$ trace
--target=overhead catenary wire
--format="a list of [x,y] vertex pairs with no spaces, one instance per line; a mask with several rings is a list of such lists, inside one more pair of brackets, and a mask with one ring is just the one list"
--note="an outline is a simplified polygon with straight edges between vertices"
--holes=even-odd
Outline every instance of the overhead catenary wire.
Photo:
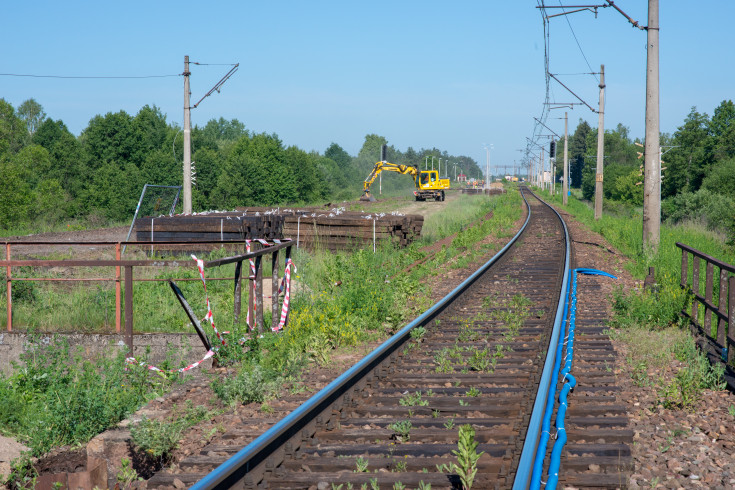
[[184,74],[155,75],[133,76],[76,76],[54,75],[23,74],[9,73],[0,73],[0,76],[19,77],[44,78],[71,79],[138,79],[161,78],[166,78],[182,76]]
[[[596,73],[594,73],[592,68],[579,42],[575,32],[569,20],[569,16],[565,14],[564,18],[565,18],[573,36],[580,52],[588,67],[597,81],[599,82],[599,78],[598,78]],[[558,1],[561,7],[561,0]],[[562,5],[562,11],[565,12],[565,11]]]

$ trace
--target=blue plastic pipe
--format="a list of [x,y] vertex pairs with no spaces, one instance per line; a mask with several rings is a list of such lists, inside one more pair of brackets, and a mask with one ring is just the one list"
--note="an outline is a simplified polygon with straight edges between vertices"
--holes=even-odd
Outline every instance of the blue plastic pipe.
[[[571,375],[574,349],[574,340],[576,324],[577,298],[577,274],[594,275],[601,275],[616,279],[616,276],[595,269],[579,268],[574,270],[573,283],[571,293],[571,302],[569,310],[569,323],[567,344],[564,367],[561,373],[562,378],[565,382],[559,396],[559,407],[557,411],[556,422],[557,436],[551,453],[545,490],[554,490],[558,483],[561,454],[567,440],[565,425],[565,417],[568,406],[568,394],[576,385],[576,379]],[[540,474],[537,486],[531,486],[532,490],[540,488]],[[542,454],[541,467],[543,463],[543,455]],[[546,450],[544,447],[544,456]]]
[[560,340],[562,325],[565,315],[567,293],[569,286],[571,254],[569,245],[570,240],[566,224],[557,212],[551,208],[561,221],[564,231],[566,249],[563,279],[553,326],[549,342],[548,350],[537,392],[513,485],[513,490],[524,490],[529,488],[537,448],[542,436],[542,421],[549,394],[552,377],[558,370],[557,358],[555,346]]
[[[556,356],[555,362],[548,394],[546,401],[546,406],[543,418],[540,437],[535,457],[530,485],[531,490],[540,488],[541,477],[543,470],[543,465],[550,435],[550,423],[555,401],[555,396],[565,336],[560,335],[557,343]],[[571,281],[567,281],[563,314],[563,319],[567,318],[569,303]],[[571,277],[571,270],[569,274]]]

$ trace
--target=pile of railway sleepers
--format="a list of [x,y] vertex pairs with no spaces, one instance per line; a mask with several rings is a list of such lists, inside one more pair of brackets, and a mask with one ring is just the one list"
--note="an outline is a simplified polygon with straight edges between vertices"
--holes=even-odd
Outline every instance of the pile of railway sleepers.
[[[284,216],[276,214],[253,214],[245,215],[235,212],[209,212],[190,215],[181,215],[137,218],[134,227],[136,241],[164,242],[226,242],[256,238],[270,240],[283,238],[283,230]],[[154,247],[157,252],[183,252],[204,251],[220,247],[219,243],[206,246],[202,244],[180,245],[162,245]]]
[[377,247],[386,242],[390,242],[400,247],[406,247],[420,234],[423,226],[423,215],[405,215],[398,213],[389,214],[348,211],[340,207],[325,208],[320,207],[279,208],[248,207],[237,209],[246,216],[258,214],[276,213],[284,217],[283,236],[294,240],[298,247],[303,247],[309,250],[320,248],[332,251]]
[[488,189],[478,188],[462,188],[461,190],[463,194],[477,194],[494,195],[505,194],[506,190],[502,188],[496,187],[492,187]]
[[[291,208],[248,207],[226,212],[215,211],[198,214],[139,218],[135,223],[135,241],[214,241],[223,242],[246,239],[263,238],[267,240],[286,238],[291,238],[297,246],[312,250],[319,248],[335,251],[378,246],[387,241],[404,248],[420,235],[424,216],[347,211],[343,208],[307,207]],[[190,250],[191,246],[169,246],[157,247],[156,251]]]

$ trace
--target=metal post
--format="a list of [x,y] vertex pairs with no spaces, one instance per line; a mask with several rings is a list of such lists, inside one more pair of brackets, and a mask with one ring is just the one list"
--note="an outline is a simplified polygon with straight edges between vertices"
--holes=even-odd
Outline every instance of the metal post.
[[238,325],[241,311],[241,303],[242,265],[243,261],[238,261],[235,266],[234,285],[234,323]]
[[183,165],[183,214],[192,214],[191,166],[191,123],[190,106],[189,55],[185,56],[184,79],[184,124]]
[[647,56],[645,149],[644,159],[644,180],[643,229],[643,247],[657,251],[660,239],[660,194],[659,121],[659,0],[648,0]]
[[125,315],[125,342],[129,351],[129,355],[133,355],[133,266],[125,266]]
[[605,87],[604,74],[604,65],[601,65],[601,69],[599,87],[600,91],[599,100],[599,108],[598,112],[599,116],[598,129],[597,156],[597,163],[595,185],[595,209],[594,216],[595,220],[599,220],[602,215],[603,185],[603,171],[604,149],[604,91]]
[[271,328],[277,327],[279,318],[278,310],[279,304],[279,295],[278,282],[279,278],[278,269],[278,260],[279,252],[277,250],[272,253],[271,259],[272,267],[272,283],[271,287],[272,305],[272,315]]
[[[735,276],[730,276],[728,280],[728,304],[729,302],[728,311],[728,339],[732,339],[735,338]],[[727,364],[732,363],[735,358],[735,349],[728,349]]]
[[564,194],[562,197],[561,201],[566,207],[567,203],[567,196],[569,193],[569,126],[567,118],[567,114],[565,111],[564,116],[564,183],[561,188]]
[[[8,332],[12,332],[12,268],[9,266],[7,266],[6,271],[6,282],[7,304],[7,328]],[[11,256],[11,245],[8,243],[6,243],[6,260],[10,262]]]
[[[115,311],[115,317],[116,333],[120,335],[121,329],[121,270],[120,266],[116,266],[115,269]],[[118,242],[116,245],[116,260],[119,261],[121,260],[121,244]]]
[[541,189],[544,190],[545,188],[545,180],[544,176],[545,164],[544,153],[544,149],[545,148],[541,147],[540,166],[540,175]]
[[262,264],[262,256],[257,256],[255,259],[255,277],[256,287],[255,302],[256,314],[255,312],[256,319],[255,319],[258,330],[261,334],[263,330],[263,315],[264,303],[263,299]]
[[[727,286],[728,274],[726,270],[720,268],[719,283],[719,302],[718,309],[720,313],[725,313],[727,310]],[[726,338],[727,324],[727,320],[718,316],[717,331],[717,340],[720,345],[727,348]]]
[[700,293],[699,279],[700,271],[700,259],[697,255],[693,255],[693,269],[692,290],[695,295],[692,300],[692,306],[691,317],[694,324],[698,326],[699,299],[695,296]]
[[[291,258],[292,248],[291,246],[286,248],[285,263],[288,263]],[[290,304],[286,314],[286,318],[284,324],[284,328],[287,326],[290,315]],[[291,282],[291,274],[289,274],[287,281],[286,287],[290,292]],[[730,289],[731,291],[735,290],[735,287]],[[285,302],[285,297],[284,300]]]

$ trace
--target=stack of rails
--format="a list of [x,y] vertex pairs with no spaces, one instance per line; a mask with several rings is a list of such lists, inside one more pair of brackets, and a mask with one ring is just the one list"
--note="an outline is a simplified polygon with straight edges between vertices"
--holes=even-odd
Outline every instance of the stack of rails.
[[256,214],[277,213],[284,217],[283,236],[297,241],[299,248],[303,247],[309,250],[320,248],[332,251],[372,247],[374,242],[377,247],[388,241],[402,248],[410,245],[415,238],[420,236],[424,217],[420,215],[402,215],[380,214],[308,207],[296,208],[281,208],[277,209],[257,207],[237,208],[247,216]]
[[478,194],[493,195],[497,195],[506,193],[506,190],[502,188],[494,188],[492,187],[488,189],[478,188],[462,188],[461,190],[463,194]]
[[[183,215],[152,217],[146,217],[135,219],[135,241],[166,242],[199,242],[203,241],[218,242],[224,242],[258,238],[270,240],[283,238],[284,217],[278,214],[262,215],[245,215],[235,212],[214,212],[191,215]],[[190,245],[164,245],[156,247],[156,251],[178,252],[189,252],[210,250],[221,246],[213,243],[209,246],[202,244]]]
[[[395,215],[345,211],[334,209],[304,207],[300,208],[281,208],[249,207],[230,212],[212,212],[199,214],[140,218],[135,221],[135,241],[213,241],[224,242],[236,240],[263,238],[268,240],[290,238],[301,247],[311,250],[321,248],[333,251],[378,246],[387,240],[402,248],[408,246],[416,237],[420,236],[424,218],[420,215]],[[166,246],[165,251],[182,250],[191,251],[191,246]]]

